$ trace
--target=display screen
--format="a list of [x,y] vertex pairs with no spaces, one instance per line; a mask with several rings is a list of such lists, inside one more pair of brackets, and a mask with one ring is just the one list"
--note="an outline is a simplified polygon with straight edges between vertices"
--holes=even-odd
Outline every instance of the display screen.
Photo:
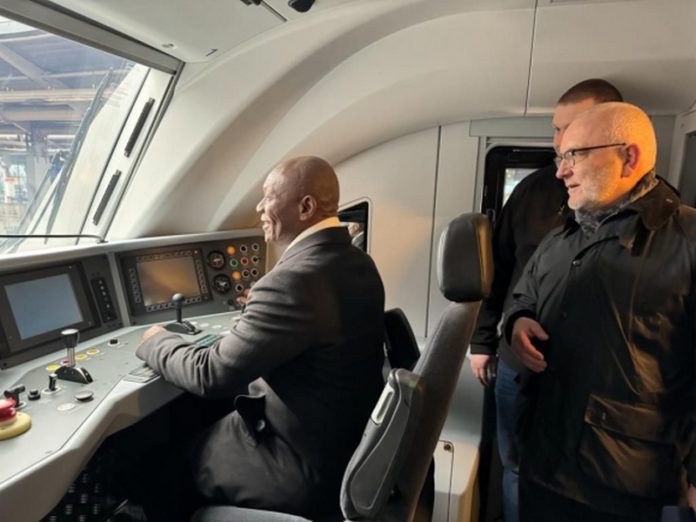
[[141,260],[136,264],[144,305],[148,306],[169,302],[175,293],[180,293],[189,298],[201,295],[195,264],[192,256],[162,258],[145,261]]
[[20,353],[37,349],[56,349],[50,344],[60,341],[60,332],[66,328],[75,328],[81,331],[87,331],[99,325],[94,308],[88,297],[89,291],[84,279],[81,264],[66,264],[32,271],[11,273],[0,275],[0,348],[0,364],[6,364],[6,359]]
[[67,273],[10,284],[4,287],[20,338],[23,340],[84,321],[70,277]]

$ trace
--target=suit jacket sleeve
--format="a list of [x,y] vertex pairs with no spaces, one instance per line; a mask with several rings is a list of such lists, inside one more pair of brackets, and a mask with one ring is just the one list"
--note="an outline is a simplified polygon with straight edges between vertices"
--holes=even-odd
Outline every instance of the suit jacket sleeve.
[[[687,481],[690,486],[696,487],[696,435],[692,431],[691,436],[692,443],[684,462],[687,473]],[[691,294],[691,302],[689,315],[691,316],[691,325],[693,330],[696,330],[696,279],[692,281]],[[696,357],[693,358],[692,379],[692,400],[696,401]],[[692,430],[696,429],[696,415],[692,414],[692,423],[691,421]],[[691,269],[696,273],[696,267]],[[696,331],[692,335],[696,338]],[[696,349],[693,345],[692,350]]]
[[513,192],[507,203],[503,208],[496,224],[493,242],[494,264],[495,272],[490,295],[483,303],[477,321],[476,328],[471,341],[471,353],[495,355],[498,343],[498,324],[502,316],[505,301],[511,282],[515,266],[515,253],[514,214],[518,204],[517,192]]
[[323,304],[312,278],[290,270],[274,270],[258,281],[251,293],[244,313],[229,335],[207,348],[197,348],[176,334],[160,333],[150,338],[139,347],[136,353],[169,382],[199,396],[212,397],[234,396],[247,384],[302,353],[308,347],[315,336],[317,315],[313,309]]

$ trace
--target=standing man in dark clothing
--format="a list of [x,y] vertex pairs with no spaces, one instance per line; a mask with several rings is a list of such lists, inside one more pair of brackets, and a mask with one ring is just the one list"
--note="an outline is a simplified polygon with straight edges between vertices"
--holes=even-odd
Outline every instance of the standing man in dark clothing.
[[606,103],[580,114],[569,126],[560,145],[558,174],[569,194],[568,205],[575,213],[564,226],[543,239],[515,289],[504,328],[513,350],[533,374],[523,392],[529,399],[520,434],[520,513],[522,522],[582,522],[658,522],[662,505],[688,502],[696,508],[696,455],[692,450],[695,436],[696,362],[696,210],[680,204],[677,193],[655,176],[656,138],[649,117],[637,107],[625,103]]
[[[495,384],[498,447],[503,469],[503,513],[505,522],[518,522],[518,471],[517,446],[515,433],[518,414],[518,388],[517,377],[523,366],[511,351],[507,343],[498,333],[498,326],[504,311],[510,304],[512,291],[529,259],[548,232],[562,224],[568,214],[566,203],[567,195],[562,181],[557,179],[555,165],[550,165],[529,175],[515,187],[496,224],[493,242],[495,265],[495,276],[490,297],[483,304],[471,345],[471,367],[474,374],[484,386],[489,385],[491,376],[497,373]],[[555,108],[553,118],[554,137],[553,144],[557,151],[566,128],[577,114],[599,103],[622,100],[621,94],[612,84],[600,79],[589,79],[575,85],[562,95]]]
[[339,184],[331,165],[317,157],[301,157],[282,162],[268,176],[263,186],[263,198],[257,206],[266,240],[286,248],[276,266],[257,282],[248,296],[245,311],[230,333],[208,348],[200,348],[156,325],[147,331],[136,353],[169,382],[203,398],[229,399],[229,413],[202,433],[191,455],[192,478],[199,492],[210,502],[279,511],[313,517],[338,509],[341,478],[382,389],[384,287],[371,257],[351,244],[347,229],[338,222]]

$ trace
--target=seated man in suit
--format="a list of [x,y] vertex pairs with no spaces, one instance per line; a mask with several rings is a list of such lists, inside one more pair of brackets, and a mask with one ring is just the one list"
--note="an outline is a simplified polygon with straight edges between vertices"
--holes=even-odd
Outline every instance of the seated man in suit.
[[229,413],[203,432],[194,446],[190,459],[196,489],[210,502],[274,510],[309,516],[338,509],[341,477],[382,389],[384,289],[372,258],[352,245],[347,229],[338,222],[339,183],[331,165],[317,157],[299,157],[282,162],[269,174],[263,186],[263,197],[257,206],[266,240],[287,248],[274,268],[260,279],[249,294],[245,312],[230,334],[208,348],[200,349],[158,325],[147,330],[136,353],[169,382],[203,398],[229,398]]

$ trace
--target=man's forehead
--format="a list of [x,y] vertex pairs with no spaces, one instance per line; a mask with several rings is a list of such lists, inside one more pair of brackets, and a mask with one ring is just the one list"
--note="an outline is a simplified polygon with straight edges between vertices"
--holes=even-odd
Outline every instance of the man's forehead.
[[275,167],[267,176],[263,184],[264,188],[267,188],[282,183],[284,178],[282,170],[280,167]]
[[562,141],[562,148],[566,150],[571,148],[575,148],[595,145],[606,133],[606,129],[601,120],[594,115],[590,115],[577,118],[571,122],[566,131]]
[[577,102],[560,104],[555,107],[553,118],[553,123],[555,127],[562,128],[567,127],[577,115],[595,106],[597,102],[592,98],[588,98]]

